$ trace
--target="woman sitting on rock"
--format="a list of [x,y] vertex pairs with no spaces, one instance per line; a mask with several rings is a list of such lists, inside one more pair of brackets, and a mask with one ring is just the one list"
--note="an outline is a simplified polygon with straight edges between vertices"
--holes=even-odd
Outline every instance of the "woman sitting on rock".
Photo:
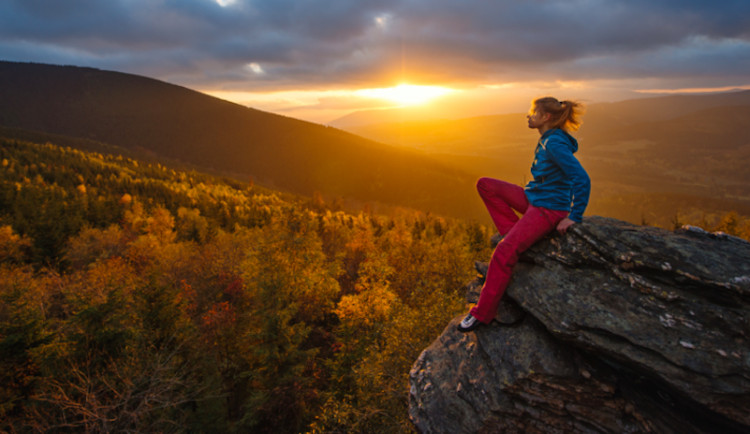
[[[581,221],[588,202],[590,190],[590,179],[574,154],[578,148],[578,141],[568,133],[579,129],[583,107],[581,103],[569,101],[559,101],[551,96],[534,100],[527,118],[529,128],[537,129],[541,136],[536,148],[531,170],[534,179],[527,184],[525,188],[492,178],[480,178],[476,187],[498,231],[504,236],[492,255],[478,303],[457,326],[460,332],[469,332],[484,324],[489,324],[496,315],[500,300],[510,280],[512,269],[521,253],[556,228],[560,233],[565,233],[570,226]],[[514,210],[522,214],[519,219]]]

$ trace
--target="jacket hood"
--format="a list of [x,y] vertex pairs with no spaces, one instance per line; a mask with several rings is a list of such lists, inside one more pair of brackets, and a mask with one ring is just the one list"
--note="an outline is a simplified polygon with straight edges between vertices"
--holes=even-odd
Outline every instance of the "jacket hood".
[[577,152],[579,146],[577,139],[570,134],[566,131],[561,129],[551,129],[544,133],[541,138],[543,140],[553,135],[559,135],[567,143],[570,148],[572,153]]

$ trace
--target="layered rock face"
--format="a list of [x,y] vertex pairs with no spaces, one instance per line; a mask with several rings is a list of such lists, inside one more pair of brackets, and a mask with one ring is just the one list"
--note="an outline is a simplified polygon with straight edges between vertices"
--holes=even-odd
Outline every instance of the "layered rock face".
[[[531,247],[518,263],[495,322],[465,335],[455,330],[460,317],[453,320],[438,339],[420,355],[411,372],[410,416],[417,430],[424,433],[650,433],[750,433],[750,320],[750,243],[733,237],[687,228],[672,232],[594,216],[571,228],[565,236],[555,234]],[[482,282],[480,278],[469,285],[469,301],[475,302]]]

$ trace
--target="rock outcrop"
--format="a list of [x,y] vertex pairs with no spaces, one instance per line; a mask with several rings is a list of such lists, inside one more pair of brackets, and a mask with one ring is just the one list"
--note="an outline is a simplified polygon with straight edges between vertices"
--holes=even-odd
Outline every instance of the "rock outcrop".
[[[466,335],[456,331],[457,317],[415,363],[411,372],[410,416],[417,430],[424,433],[490,433],[494,432],[543,433],[706,433],[750,432],[750,352],[748,347],[750,302],[750,243],[733,237],[686,228],[672,232],[651,227],[637,226],[611,219],[592,217],[573,227],[564,237],[556,234],[536,244],[520,258],[495,322]],[[482,282],[479,278],[469,285],[469,299],[474,302]]]

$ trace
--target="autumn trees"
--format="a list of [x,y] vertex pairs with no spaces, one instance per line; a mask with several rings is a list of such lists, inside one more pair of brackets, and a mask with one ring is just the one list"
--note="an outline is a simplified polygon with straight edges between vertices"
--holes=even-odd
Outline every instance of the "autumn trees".
[[44,145],[5,140],[0,155],[0,430],[213,432],[400,431],[408,430],[406,374],[414,358],[463,307],[459,287],[472,276],[471,261],[486,256],[488,231],[480,226],[399,209],[386,216],[369,212],[347,213],[318,199],[311,202],[231,181],[122,158]]
[[[238,182],[119,157],[0,139],[0,404],[0,431],[317,432],[400,432],[409,431],[407,377],[410,365],[451,319],[464,310],[462,286],[474,276],[472,261],[488,259],[490,230],[476,223],[448,219],[399,208],[378,215],[368,210],[345,213],[340,202],[328,204],[320,195],[306,200]],[[747,237],[747,219],[734,213],[703,223],[705,228]]]

